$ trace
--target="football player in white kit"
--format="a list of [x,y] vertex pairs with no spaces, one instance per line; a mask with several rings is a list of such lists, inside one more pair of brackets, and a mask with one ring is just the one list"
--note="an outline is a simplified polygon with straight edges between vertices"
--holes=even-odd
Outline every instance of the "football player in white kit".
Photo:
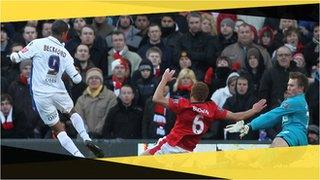
[[32,59],[32,68],[30,84],[33,98],[35,103],[35,107],[38,111],[44,123],[52,128],[57,135],[58,140],[64,148],[74,156],[84,157],[82,154],[65,131],[63,124],[60,122],[58,112],[57,110],[68,115],[73,125],[88,148],[98,157],[104,157],[104,153],[99,147],[94,144],[85,129],[83,121],[79,114],[75,111],[73,102],[68,93],[61,78],[62,75],[65,71],[75,84],[80,83],[82,79],[81,76],[75,68],[73,59],[69,53],[64,47],[63,40],[67,35],[69,29],[67,24],[64,21],[58,20],[52,24],[52,36],[34,40],[17,53],[15,52],[10,55],[11,60],[16,63],[28,59]]

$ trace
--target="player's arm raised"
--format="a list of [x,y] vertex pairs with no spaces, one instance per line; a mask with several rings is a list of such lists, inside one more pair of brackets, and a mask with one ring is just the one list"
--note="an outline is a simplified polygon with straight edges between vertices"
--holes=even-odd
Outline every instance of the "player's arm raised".
[[230,111],[227,111],[226,119],[233,120],[237,121],[242,120],[249,118],[258,113],[267,106],[266,101],[265,99],[261,99],[260,101],[254,104],[252,108],[246,111],[234,113]]
[[174,79],[173,74],[174,76],[175,70],[172,70],[166,69],[159,84],[158,85],[152,99],[154,101],[152,102],[158,103],[166,107],[167,107],[169,103],[169,99],[164,97],[164,90],[167,83],[168,82]]

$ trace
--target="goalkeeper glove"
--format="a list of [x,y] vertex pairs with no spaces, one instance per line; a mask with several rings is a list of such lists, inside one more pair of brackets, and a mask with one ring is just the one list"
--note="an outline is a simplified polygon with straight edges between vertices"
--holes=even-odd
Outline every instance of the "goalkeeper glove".
[[240,129],[239,133],[240,131],[240,138],[241,138],[248,134],[249,130],[250,130],[250,126],[249,125],[245,125]]
[[240,121],[237,122],[237,123],[229,125],[226,126],[225,131],[230,132],[228,133],[232,133],[241,132],[239,131],[243,128],[244,124],[244,121],[242,120]]
[[250,129],[250,126],[249,125],[245,125],[243,119],[242,121],[238,121],[237,123],[226,126],[225,130],[230,133],[235,133],[239,132],[240,134],[240,138],[241,138],[248,134]]

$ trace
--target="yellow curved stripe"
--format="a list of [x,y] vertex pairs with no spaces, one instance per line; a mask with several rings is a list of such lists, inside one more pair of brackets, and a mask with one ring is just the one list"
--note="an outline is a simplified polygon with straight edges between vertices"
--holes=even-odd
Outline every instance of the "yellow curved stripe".
[[87,17],[100,16],[108,16],[124,14],[138,14],[149,13],[172,12],[202,10],[214,10],[232,8],[257,7],[289,5],[308,4],[320,3],[319,1],[313,0],[302,0],[280,1],[266,0],[268,1],[246,0],[247,1],[239,0],[229,0],[195,1],[191,0],[187,1],[175,0],[165,0],[161,1],[149,0],[135,0],[125,1],[119,0],[115,1],[105,0],[69,0],[65,1],[57,0],[50,0],[46,1],[40,0],[27,1],[17,0],[1,0],[1,22],[6,22],[26,20],[54,19],[61,18]]
[[200,153],[193,153],[169,155],[153,156],[125,157],[119,158],[105,158],[100,160],[141,166],[196,174],[216,177],[236,179],[320,179],[319,173],[320,169],[319,166],[320,146],[306,146],[304,147],[273,148],[246,150],[212,152]]

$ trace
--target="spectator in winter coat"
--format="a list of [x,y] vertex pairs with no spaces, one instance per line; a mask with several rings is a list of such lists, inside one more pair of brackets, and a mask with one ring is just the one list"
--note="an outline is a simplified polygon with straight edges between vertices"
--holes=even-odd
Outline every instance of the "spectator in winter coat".
[[105,77],[107,73],[107,50],[105,41],[99,36],[96,36],[96,34],[95,30],[92,26],[88,25],[85,25],[81,30],[80,32],[79,39],[70,40],[66,45],[66,49],[70,52],[71,55],[74,55],[79,44],[84,44],[88,46],[89,48],[90,59],[94,65],[103,71]]
[[244,23],[243,24],[239,26],[238,35],[238,42],[235,43],[228,46],[222,51],[221,56],[227,56],[231,61],[233,69],[237,69],[237,70],[246,68],[245,63],[246,55],[249,48],[254,47],[258,49],[259,50],[264,61],[265,67],[268,68],[272,66],[272,65],[269,53],[261,46],[254,43],[254,34],[252,30],[251,25]]
[[82,81],[78,84],[73,84],[73,86],[71,88],[71,92],[72,98],[74,102],[74,104],[81,95],[82,95],[84,90],[86,89],[87,85],[85,81],[86,77],[86,73],[90,68],[95,67],[90,58],[89,48],[88,46],[84,44],[80,44],[76,49],[75,56],[74,54],[75,60],[74,58],[75,62],[74,63],[82,78]]
[[157,84],[157,79],[154,77],[153,72],[153,67],[152,63],[148,60],[145,60],[140,63],[139,68],[138,70],[141,75],[141,79],[140,77],[135,84],[136,87],[138,92],[138,106],[143,109],[144,109],[146,101],[146,100],[154,94]]
[[20,74],[18,78],[9,85],[8,91],[13,100],[12,102],[15,110],[18,112],[22,112],[26,115],[27,115],[23,120],[27,126],[25,127],[27,131],[32,133],[28,135],[28,137],[43,138],[45,134],[47,129],[44,125],[37,111],[34,111],[32,103],[32,98],[30,92],[30,77],[32,62],[32,60],[28,60],[20,62]]
[[108,75],[112,75],[111,64],[114,60],[121,59],[126,59],[130,62],[129,66],[130,68],[130,72],[132,73],[137,70],[140,63],[142,59],[138,54],[134,52],[129,50],[126,44],[125,38],[125,34],[123,32],[115,31],[110,35],[113,48],[108,52]]
[[[236,90],[235,95],[232,96],[228,98],[223,106],[223,108],[233,112],[239,112],[248,110],[254,104],[258,101],[258,100],[253,91],[253,87],[249,77],[245,75],[240,75],[237,79],[236,86]],[[247,140],[257,140],[258,138],[258,133],[256,132],[251,131],[245,138]],[[240,139],[239,134],[227,134],[227,139],[235,139],[239,140]],[[230,121],[223,121],[222,126],[224,127],[219,128],[221,134],[221,132],[226,127],[224,126],[234,122]],[[245,120],[246,123],[248,123],[254,118],[250,118]]]
[[36,39],[38,36],[37,30],[35,26],[29,25],[27,24],[23,29],[23,38],[22,43],[24,43],[24,45],[25,45],[29,44],[32,40]]
[[1,26],[1,45],[0,43],[1,49],[1,75],[2,75],[4,70],[6,70],[11,66],[11,62],[9,57],[11,52],[10,48],[11,48],[13,41],[9,38],[8,34],[8,30],[6,28],[2,28]]
[[[148,49],[146,53],[146,60],[148,60],[152,63],[153,69],[152,67],[153,71],[152,70],[154,77],[159,78],[163,72],[164,72],[165,68],[163,65],[162,60],[162,50],[157,47],[152,47]],[[139,71],[138,70],[133,73],[131,81],[134,84],[137,80],[137,79],[141,78],[141,75]]]
[[[124,37],[125,43],[128,47],[128,50],[135,52],[136,52],[142,39],[143,38],[139,35],[140,31],[140,30],[134,27],[134,22],[131,16],[130,16],[122,15],[124,16],[119,16],[119,18],[115,26],[116,26],[115,30],[118,32],[119,32],[123,33]],[[114,47],[113,44],[113,36],[112,34],[108,36],[107,35],[106,40],[108,48]]]
[[125,85],[121,87],[120,94],[118,98],[118,102],[110,111],[108,115],[105,120],[105,124],[103,130],[103,138],[114,138],[133,139],[137,139],[141,138],[141,125],[143,114],[141,109],[137,107],[134,103],[134,95],[135,93],[133,87],[129,85]]
[[31,132],[29,127],[28,129],[28,123],[25,119],[26,115],[25,113],[20,111],[20,112],[13,107],[13,102],[11,96],[7,94],[2,94],[1,97],[0,120],[1,118],[1,137],[2,139],[7,138],[29,138],[31,133],[33,133],[31,129]]
[[319,60],[320,44],[320,28],[319,23],[317,23],[314,28],[313,32],[313,36],[312,41],[308,43],[305,45],[303,53],[305,57],[306,63],[306,67],[308,74],[309,78],[312,74],[312,73],[317,71],[316,65],[317,67],[317,61]]
[[87,131],[93,138],[102,138],[102,129],[104,125],[106,118],[111,108],[116,105],[117,101],[116,100],[116,96],[113,92],[106,88],[103,84],[103,78],[101,70],[97,68],[92,68],[87,71],[86,76],[86,82],[88,85],[87,89],[83,93],[83,95],[79,97],[75,106],[76,109],[80,116],[83,117],[85,125],[86,125]]
[[276,32],[278,32],[275,35],[275,41],[281,42],[282,40],[283,42],[284,34],[284,33],[287,29],[292,28],[298,28],[298,25],[297,20],[289,19],[282,18],[281,20],[280,18],[279,26]]
[[234,33],[235,25],[235,16],[233,20],[232,14],[230,17],[228,14],[222,14],[220,13],[217,18],[217,26],[218,34],[216,38],[214,40],[214,44],[217,50],[216,51],[216,57],[220,56],[221,52],[228,46],[232,44],[237,42],[237,35],[235,31]]
[[315,82],[311,83],[306,93],[306,99],[308,104],[310,116],[310,124],[315,124],[319,126],[319,92],[320,70],[320,65],[318,60],[317,70],[315,74],[314,81]]
[[253,91],[258,94],[260,83],[261,78],[265,70],[265,65],[264,65],[262,57],[258,49],[253,47],[253,48],[248,49],[247,56],[246,60],[245,61],[246,69],[242,69],[241,72],[243,73],[247,73],[250,77],[252,81],[253,85]]
[[210,65],[214,64],[215,56],[213,40],[213,36],[207,34],[202,32],[201,30],[202,16],[197,13],[190,13],[187,17],[189,29],[187,33],[182,36],[177,43],[177,47],[174,50],[174,61],[178,61],[181,53],[181,51],[185,51],[190,54],[190,58],[198,80],[203,80],[206,71]]
[[160,49],[162,53],[161,59],[161,63],[162,69],[165,69],[171,66],[172,60],[172,49],[166,47],[162,40],[161,36],[162,34],[160,26],[157,24],[150,24],[150,26],[148,28],[148,34],[149,40],[143,45],[138,49],[137,53],[144,59],[145,59],[147,50],[153,47],[156,47]]
[[216,24],[213,16],[211,15],[213,14],[207,13],[203,13],[201,14],[202,20],[201,28],[202,32],[203,32],[213,36],[216,36],[217,34],[216,26],[215,26]]
[[96,33],[98,37],[99,36],[103,39],[104,39],[113,32],[113,31],[115,27],[109,24],[108,25],[107,18],[106,16],[101,16],[99,17],[94,17],[93,20],[92,26],[96,29]]
[[[10,61],[10,65],[9,63],[7,67],[5,67],[1,66],[1,76],[5,77],[7,80],[10,86],[10,83],[17,79],[20,73],[20,68],[19,64],[11,63],[11,61],[9,57],[8,61]],[[10,49],[10,54],[14,52],[18,52],[23,49],[24,46],[20,43],[13,43]],[[3,60],[4,59],[1,59],[1,63]]]
[[146,15],[137,15],[135,19],[135,26],[139,31],[140,29],[140,31],[139,35],[143,38],[147,35],[149,24],[150,26],[150,21],[148,16]]
[[[176,21],[175,20],[175,15],[171,14],[163,14],[161,17],[161,23],[162,39],[165,46],[172,50],[176,49],[177,44],[178,40],[182,37],[183,34],[178,30]],[[173,56],[172,59],[173,60],[171,64],[173,67],[177,67],[178,65]]]
[[122,86],[130,81],[130,78],[128,74],[129,71],[128,60],[121,58],[122,59],[117,59],[112,62],[111,65],[112,75],[108,76],[105,81],[106,87],[115,93],[116,96],[118,96],[120,92],[120,90]]
[[221,88],[226,86],[226,81],[229,75],[232,71],[231,63],[228,57],[221,57],[223,56],[219,57],[218,58],[216,62],[216,67],[214,71],[213,68],[210,67],[207,71],[205,76],[204,81],[208,86],[210,90],[210,94],[214,93],[217,89]]
[[222,108],[227,98],[228,98],[234,95],[235,93],[235,91],[236,81],[239,76],[240,75],[236,72],[232,72],[228,77],[226,81],[226,86],[217,90],[212,94],[211,99],[213,101],[221,108]]
[[304,52],[303,51],[303,47],[302,43],[300,39],[300,32],[298,28],[290,28],[285,31],[284,32],[284,45],[290,48],[293,54],[300,53]]
[[260,45],[264,47],[268,52],[271,57],[272,55],[272,54],[277,48],[281,46],[281,43],[275,40],[274,35],[274,31],[271,27],[267,26],[265,26],[260,30],[258,34],[259,40],[258,39],[259,45]]
[[187,68],[193,70],[192,67],[192,63],[190,57],[190,53],[189,55],[186,51],[182,51],[181,54],[180,58],[179,59],[179,64],[178,68],[174,69],[176,70],[175,72],[175,76],[178,76],[179,72],[183,69]]
[[293,56],[293,61],[296,63],[297,67],[301,68],[303,70],[304,74],[307,74],[306,64],[304,55],[301,53],[295,53]]

